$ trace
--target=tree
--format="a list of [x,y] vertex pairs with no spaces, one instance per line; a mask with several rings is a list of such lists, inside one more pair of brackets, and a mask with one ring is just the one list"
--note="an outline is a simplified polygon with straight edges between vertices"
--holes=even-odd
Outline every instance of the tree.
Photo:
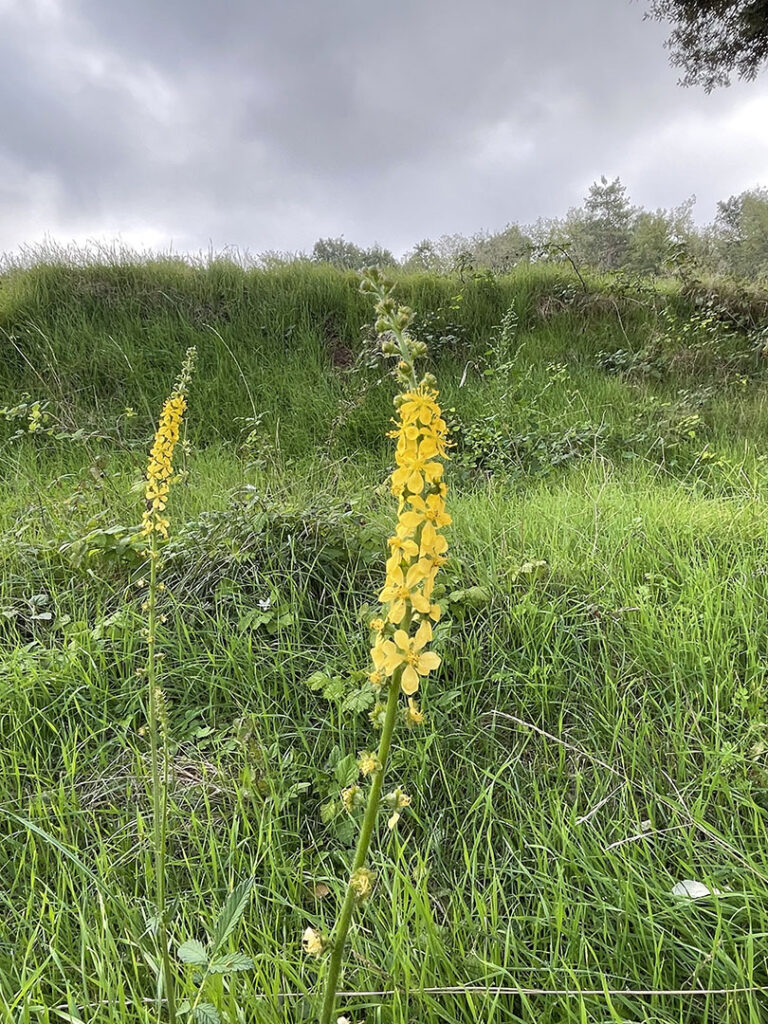
[[494,273],[506,273],[523,260],[531,259],[532,243],[530,238],[518,224],[508,224],[502,231],[494,233],[481,232],[472,237],[467,248],[475,265],[480,268],[486,268]]
[[749,190],[718,203],[718,212],[716,220],[716,249],[720,257],[722,268],[738,277],[757,279],[768,279],[768,187]]
[[637,210],[632,226],[631,235],[626,258],[626,265],[629,270],[641,275],[662,273],[669,258],[683,246],[689,251],[695,232],[692,217],[692,211],[695,200],[691,198],[680,206],[671,210],[658,209],[655,211]]
[[397,263],[392,253],[377,244],[367,249],[362,248],[351,242],[347,241],[342,237],[319,239],[314,245],[311,258],[315,262],[327,263],[338,268],[359,271],[369,266],[391,266]]
[[415,245],[413,249],[403,257],[403,264],[406,269],[413,271],[436,272],[442,269],[440,255],[434,242],[429,239],[423,239]]
[[624,264],[629,247],[631,235],[631,226],[635,216],[635,211],[627,197],[626,188],[618,177],[609,182],[604,175],[600,180],[592,184],[585,199],[584,208],[570,211],[566,219],[566,230],[569,237],[572,254],[577,260],[604,271],[616,270]]
[[669,22],[673,27],[667,45],[671,53],[671,64],[683,70],[682,85],[702,85],[708,93],[716,87],[730,84],[730,76],[735,73],[743,80],[753,80],[768,59],[768,0],[651,0],[649,14],[653,19]]

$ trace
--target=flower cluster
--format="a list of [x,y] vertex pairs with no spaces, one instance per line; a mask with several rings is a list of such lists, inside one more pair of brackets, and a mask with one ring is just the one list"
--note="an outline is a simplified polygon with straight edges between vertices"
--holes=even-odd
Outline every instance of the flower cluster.
[[145,491],[146,507],[143,516],[143,535],[148,536],[154,532],[164,538],[168,537],[169,522],[163,514],[166,507],[173,469],[172,462],[174,449],[179,439],[180,428],[186,407],[186,401],[183,394],[176,393],[165,401],[150,454]]
[[399,396],[397,425],[391,435],[396,441],[396,468],[391,477],[391,490],[400,505],[396,533],[388,541],[390,552],[386,567],[386,582],[378,598],[385,607],[384,616],[372,624],[376,639],[371,653],[375,669],[371,679],[375,682],[399,672],[401,689],[410,696],[417,692],[421,678],[440,665],[439,655],[424,649],[432,638],[432,622],[439,620],[441,609],[433,600],[435,577],[446,559],[447,541],[440,531],[452,521],[445,509],[446,487],[442,480],[443,468],[442,459],[446,458],[447,428],[437,401],[438,393],[427,384],[423,383]]

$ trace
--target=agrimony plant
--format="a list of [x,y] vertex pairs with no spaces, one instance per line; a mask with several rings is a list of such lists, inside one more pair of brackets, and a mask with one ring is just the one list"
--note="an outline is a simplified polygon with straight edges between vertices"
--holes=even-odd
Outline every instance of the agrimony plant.
[[367,798],[357,782],[342,793],[342,801],[350,814],[359,806],[365,806],[343,903],[330,940],[310,927],[304,932],[303,945],[307,954],[321,956],[331,948],[319,1018],[321,1024],[331,1024],[347,934],[356,908],[371,898],[376,878],[366,862],[379,811],[384,807],[388,814],[388,828],[394,828],[411,798],[398,787],[382,799],[383,781],[399,711],[409,726],[419,725],[424,719],[415,699],[422,678],[440,666],[440,656],[427,648],[432,638],[432,624],[439,619],[441,608],[433,599],[435,576],[446,560],[447,542],[441,531],[452,522],[446,510],[446,487],[442,477],[447,444],[447,428],[439,406],[435,379],[429,374],[417,380],[414,362],[426,354],[426,344],[409,336],[414,311],[397,304],[392,296],[393,286],[376,269],[365,271],[360,290],[376,298],[376,330],[382,340],[382,354],[397,357],[396,377],[402,389],[395,399],[397,413],[393,432],[396,468],[391,476],[391,492],[397,501],[398,517],[394,534],[389,539],[385,587],[380,591],[381,613],[371,624],[373,634],[371,683],[380,690],[380,699],[370,717],[381,729],[377,752],[364,751],[357,760],[360,773],[368,783]]
[[180,1013],[188,1015],[188,1019],[196,1024],[220,1024],[221,1017],[217,1008],[212,1002],[204,1000],[209,979],[213,976],[224,976],[251,970],[254,965],[251,957],[239,951],[226,951],[226,945],[247,907],[253,885],[253,879],[247,879],[235,886],[224,902],[222,906],[208,942],[204,944],[196,939],[186,940],[178,949],[179,960],[198,969],[197,984],[197,994],[193,1000],[187,1000],[178,1007]]
[[149,560],[149,588],[145,608],[147,616],[146,636],[147,646],[146,674],[148,691],[152,802],[153,808],[153,849],[155,892],[155,911],[154,928],[159,957],[158,1020],[162,1019],[162,998],[164,993],[168,1021],[175,1024],[176,1014],[174,979],[169,951],[166,898],[166,862],[168,789],[170,769],[170,755],[167,712],[164,695],[158,680],[157,630],[159,625],[157,612],[158,596],[162,587],[158,571],[162,542],[168,539],[169,521],[165,513],[173,475],[173,458],[186,409],[186,397],[196,357],[195,348],[189,348],[186,354],[181,373],[164,405],[151,449],[146,476],[145,497],[146,502],[141,534],[147,543],[146,554]]

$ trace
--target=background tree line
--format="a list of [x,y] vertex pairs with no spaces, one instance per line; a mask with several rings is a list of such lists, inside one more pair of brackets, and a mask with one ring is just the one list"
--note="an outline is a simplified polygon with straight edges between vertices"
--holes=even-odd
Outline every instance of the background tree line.
[[390,251],[376,244],[366,249],[342,238],[327,238],[316,241],[310,259],[346,269],[359,270],[368,265],[401,265],[410,270],[448,272],[457,270],[502,273],[525,261],[572,259],[578,267],[603,272],[623,271],[642,276],[663,276],[682,262],[699,267],[702,272],[755,281],[768,281],[768,188],[756,187],[719,202],[714,222],[701,228],[693,222],[693,197],[672,209],[647,210],[633,205],[620,178],[609,180],[603,177],[590,186],[582,206],[572,209],[562,218],[540,219],[530,226],[511,223],[498,232],[481,231],[471,235],[454,234],[421,241],[399,261]]

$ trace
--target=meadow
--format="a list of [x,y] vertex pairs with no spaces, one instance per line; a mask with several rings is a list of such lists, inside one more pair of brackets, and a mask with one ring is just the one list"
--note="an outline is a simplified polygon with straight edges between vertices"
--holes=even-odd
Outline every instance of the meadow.
[[[379,828],[372,856],[378,879],[375,895],[351,931],[342,981],[344,1014],[353,1022],[447,1024],[474,1022],[744,1024],[768,1020],[768,698],[768,522],[768,297],[727,285],[576,277],[568,266],[541,265],[497,277],[395,273],[398,299],[416,309],[415,335],[425,341],[455,445],[446,471],[453,522],[434,645],[443,663],[422,685],[423,727],[397,731],[389,773],[413,798],[396,829]],[[248,271],[229,262],[118,261],[8,268],[0,278],[0,851],[0,1020],[21,1024],[154,1022],[155,964],[147,937],[153,890],[144,638],[147,565],[139,543],[146,459],[160,408],[190,345],[198,350],[169,517],[158,642],[172,748],[168,869],[172,946],[208,936],[227,893],[252,878],[250,896],[226,946],[253,959],[252,970],[206,977],[206,997],[226,1021],[312,1021],[321,962],[301,952],[304,929],[331,930],[355,833],[339,795],[356,774],[355,756],[370,743],[369,631],[395,511],[387,485],[394,381],[376,351],[371,305],[354,274],[304,263]],[[195,968],[178,963],[179,992],[196,993]]]

